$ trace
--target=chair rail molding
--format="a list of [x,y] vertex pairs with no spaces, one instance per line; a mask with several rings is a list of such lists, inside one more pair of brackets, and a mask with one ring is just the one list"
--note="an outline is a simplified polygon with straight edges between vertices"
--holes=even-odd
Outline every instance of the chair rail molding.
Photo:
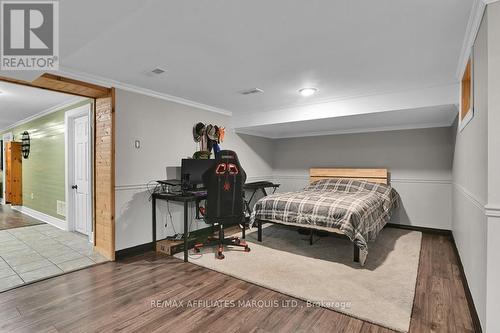
[[[140,190],[144,190],[153,189],[156,185],[157,187],[157,182],[155,181],[151,181],[147,183],[135,184],[129,184],[115,185],[115,191],[121,191]],[[264,181],[271,181],[275,178],[269,175],[267,176],[251,176],[247,177],[247,182]]]
[[[390,183],[415,183],[438,184],[444,184],[449,185],[453,184],[452,179],[446,178],[441,179],[427,178],[407,178],[393,177],[389,177]],[[286,175],[274,174],[272,178],[277,181],[280,180],[305,180],[310,181],[310,175]]]
[[482,211],[485,212],[485,203],[478,198],[472,193],[464,187],[462,185],[455,183],[453,183],[454,187],[466,198],[475,206]]
[[485,211],[485,215],[488,217],[500,218],[500,204],[488,204],[484,206]]

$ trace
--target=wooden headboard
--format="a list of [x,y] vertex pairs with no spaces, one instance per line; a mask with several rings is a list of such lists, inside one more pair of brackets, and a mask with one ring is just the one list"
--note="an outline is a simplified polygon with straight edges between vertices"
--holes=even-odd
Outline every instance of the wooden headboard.
[[377,183],[388,184],[388,173],[387,169],[383,169],[351,168],[310,168],[310,180],[311,182],[316,180],[334,178],[344,178],[349,179],[362,180]]

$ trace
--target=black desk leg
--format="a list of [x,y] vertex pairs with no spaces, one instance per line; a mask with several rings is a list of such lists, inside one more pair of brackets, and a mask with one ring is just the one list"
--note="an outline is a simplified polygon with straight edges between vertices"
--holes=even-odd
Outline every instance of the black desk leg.
[[355,244],[353,244],[354,248],[354,252],[353,259],[354,262],[360,262],[360,251],[359,247]]
[[184,262],[188,262],[188,232],[189,234],[188,225],[188,201],[184,202]]
[[154,195],[152,198],[152,243],[153,251],[157,250],[156,249],[156,199]]
[[258,222],[258,241],[261,242],[262,242],[262,221],[260,220],[256,221]]

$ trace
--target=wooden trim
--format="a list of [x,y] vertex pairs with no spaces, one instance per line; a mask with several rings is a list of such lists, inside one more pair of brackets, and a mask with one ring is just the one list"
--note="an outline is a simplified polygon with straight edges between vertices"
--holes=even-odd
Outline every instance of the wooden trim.
[[94,98],[109,96],[112,93],[110,88],[88,83],[51,74],[46,73],[31,82],[0,76],[0,81],[37,88],[70,94],[83,97]]
[[94,229],[95,241],[94,240],[95,249],[106,257],[111,260],[115,260],[115,92],[113,88],[109,96],[98,98],[95,101],[95,112],[94,135],[95,148],[94,153],[94,168],[95,194],[94,198],[95,216],[94,220],[95,225]]
[[460,115],[460,119],[463,120],[467,114],[471,110],[472,104],[471,106],[472,98],[471,100],[472,92],[472,81],[471,72],[472,62],[471,58],[469,58],[461,80],[461,92]]
[[50,89],[54,89],[68,93],[96,98],[105,97],[110,95],[110,90],[107,88],[92,84],[59,76],[51,74],[45,73],[31,83],[38,87],[42,87]]
[[310,168],[310,180],[313,181],[323,179],[337,178],[346,179],[351,179],[368,181],[376,183],[388,184],[388,170],[386,169],[353,168]]

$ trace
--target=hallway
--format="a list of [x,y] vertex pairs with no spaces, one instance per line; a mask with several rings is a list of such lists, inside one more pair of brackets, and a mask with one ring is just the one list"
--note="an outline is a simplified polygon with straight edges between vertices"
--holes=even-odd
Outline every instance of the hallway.
[[0,205],[0,230],[16,228],[37,225],[44,223],[14,210],[8,205]]
[[80,234],[59,229],[53,226],[28,217],[21,213],[10,210],[3,206],[0,212],[0,220],[4,226],[17,226],[7,230],[0,230],[0,292],[31,282],[87,267],[106,261],[104,257],[94,251],[93,246],[86,237]]

